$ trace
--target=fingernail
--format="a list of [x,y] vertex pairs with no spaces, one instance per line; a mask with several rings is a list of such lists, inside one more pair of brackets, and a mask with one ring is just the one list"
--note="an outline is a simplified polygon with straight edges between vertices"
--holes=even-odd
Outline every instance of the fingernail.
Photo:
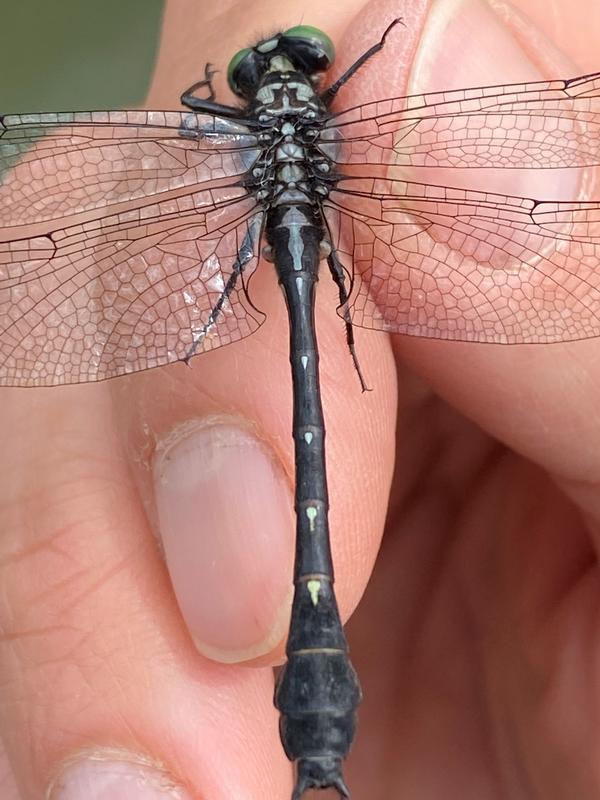
[[159,525],[167,564],[176,597],[186,624],[197,647],[204,654],[219,661],[236,662],[255,657],[270,650],[284,637],[291,589],[294,533],[290,487],[273,452],[242,425],[209,419],[190,422],[178,428],[158,447],[154,463],[154,479]]
[[117,760],[100,754],[96,756],[87,756],[69,763],[52,785],[47,796],[47,800],[192,800],[191,795],[180,786],[165,772],[152,766],[143,760]]

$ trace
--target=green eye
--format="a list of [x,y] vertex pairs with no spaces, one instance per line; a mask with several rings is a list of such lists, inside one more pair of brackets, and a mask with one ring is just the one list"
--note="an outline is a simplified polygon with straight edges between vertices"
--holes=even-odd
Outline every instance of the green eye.
[[335,58],[335,47],[330,37],[319,29],[311,26],[306,26],[300,25],[289,29],[284,32],[283,36],[287,38],[292,38],[303,39],[318,44],[322,50],[331,65]]
[[233,80],[233,75],[235,71],[240,64],[248,55],[252,53],[252,48],[244,48],[235,54],[228,65],[227,74],[228,85],[235,93],[236,89]]

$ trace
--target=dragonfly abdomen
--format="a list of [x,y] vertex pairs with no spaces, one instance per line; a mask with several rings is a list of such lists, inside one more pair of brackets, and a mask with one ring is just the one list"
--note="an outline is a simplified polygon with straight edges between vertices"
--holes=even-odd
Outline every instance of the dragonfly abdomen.
[[333,786],[343,795],[347,795],[341,767],[353,740],[356,722],[355,712],[361,696],[358,680],[350,661],[333,588],[333,569],[329,542],[328,503],[325,456],[325,433],[319,383],[318,352],[314,320],[314,302],[324,231],[318,207],[306,204],[276,206],[268,211],[265,233],[288,307],[290,328],[290,355],[293,385],[293,428],[296,474],[295,486],[296,538],[295,586],[290,631],[286,648],[287,662],[280,675],[275,692],[275,704],[281,713],[280,732],[286,755],[297,764],[297,779],[294,798],[299,798],[307,788]]

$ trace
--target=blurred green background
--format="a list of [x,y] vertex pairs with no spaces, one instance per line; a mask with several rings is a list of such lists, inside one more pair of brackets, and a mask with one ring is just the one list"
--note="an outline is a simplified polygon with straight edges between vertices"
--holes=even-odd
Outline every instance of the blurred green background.
[[115,108],[138,105],[144,100],[151,78],[158,45],[164,0],[57,0],[19,0],[13,2],[3,1],[0,29],[0,113],[35,111]]

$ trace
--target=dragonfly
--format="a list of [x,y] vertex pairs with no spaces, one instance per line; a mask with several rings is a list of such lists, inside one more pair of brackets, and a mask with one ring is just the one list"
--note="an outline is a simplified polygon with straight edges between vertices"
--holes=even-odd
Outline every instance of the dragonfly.
[[559,80],[490,86],[376,100],[338,111],[333,108],[338,91],[380,52],[399,19],[336,80],[324,89],[319,82],[334,60],[334,44],[323,31],[303,25],[275,34],[236,54],[228,65],[228,83],[240,100],[239,107],[218,103],[212,85],[213,69],[180,96],[184,111],[127,110],[3,115],[0,124],[0,385],[30,387],[98,381],[178,362],[250,336],[265,318],[251,300],[248,283],[261,258],[273,264],[289,313],[295,459],[296,560],[287,659],[274,689],[283,748],[297,770],[293,800],[311,788],[333,787],[341,797],[350,796],[341,770],[353,740],[361,692],[337,609],[329,536],[324,417],[320,398],[318,345],[314,322],[315,289],[322,263],[337,287],[340,321],[361,387],[366,388],[355,351],[354,327],[442,339],[505,344],[561,342],[600,336],[600,201],[537,199],[419,182],[423,169],[555,170],[594,167],[600,165],[600,73]]

